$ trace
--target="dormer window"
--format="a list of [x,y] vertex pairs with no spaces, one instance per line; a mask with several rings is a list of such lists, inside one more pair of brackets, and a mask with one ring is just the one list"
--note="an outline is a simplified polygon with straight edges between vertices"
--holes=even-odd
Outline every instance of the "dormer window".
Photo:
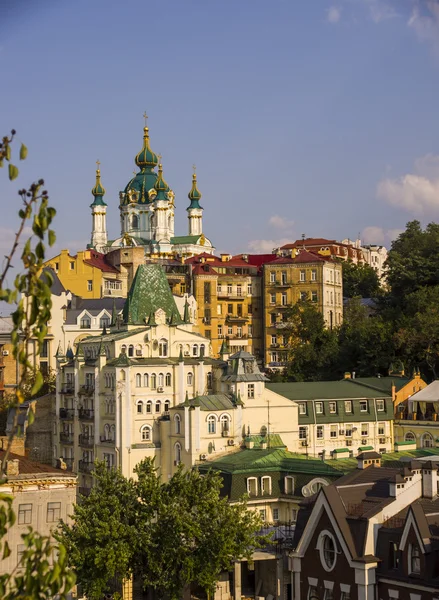
[[85,316],[81,318],[80,323],[80,328],[83,329],[90,329],[91,327],[91,319],[87,316]]
[[409,574],[420,575],[420,550],[418,545],[414,544],[410,544],[408,551],[408,560]]

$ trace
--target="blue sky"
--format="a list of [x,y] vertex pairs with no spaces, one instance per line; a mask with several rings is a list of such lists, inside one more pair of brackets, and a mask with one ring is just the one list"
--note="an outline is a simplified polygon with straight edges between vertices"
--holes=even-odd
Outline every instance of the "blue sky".
[[204,211],[204,230],[219,252],[270,251],[272,246],[305,235],[342,239],[360,234],[369,242],[387,243],[413,217],[425,223],[439,216],[439,0],[162,0],[155,2],[99,0],[3,0],[0,24],[0,58],[2,90],[0,96],[0,132],[4,134],[14,127],[29,149],[29,158],[22,166],[20,179],[10,184],[1,172],[0,251],[6,250],[17,222],[17,188],[43,176],[57,214],[58,247],[75,251],[89,243],[91,223],[90,207],[96,160],[101,160],[102,181],[107,191],[109,237],[119,234],[118,191],[124,188],[134,169],[133,158],[142,146],[143,111],[148,111],[152,150],[163,155],[164,176],[176,194],[176,234],[187,233],[187,196],[191,183],[192,163],[196,164]]

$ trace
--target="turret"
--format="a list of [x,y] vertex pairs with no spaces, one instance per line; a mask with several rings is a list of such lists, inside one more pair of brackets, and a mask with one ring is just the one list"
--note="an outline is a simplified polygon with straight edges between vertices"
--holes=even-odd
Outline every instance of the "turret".
[[90,206],[92,210],[92,231],[90,247],[100,252],[106,247],[107,243],[106,214],[106,209],[107,205],[104,200],[105,190],[101,183],[100,167],[100,162],[97,161],[98,168],[96,170],[96,182],[91,191],[94,197],[94,201]]
[[161,162],[158,167],[158,175],[153,189],[150,193],[150,198],[153,203],[155,210],[153,221],[154,225],[151,229],[155,240],[165,240],[169,241],[174,235],[174,194],[165,180],[163,176],[163,167]]
[[192,187],[190,193],[189,191],[188,197],[190,200],[190,204],[188,208],[187,208],[189,224],[189,235],[202,235],[202,219],[203,209],[200,205],[199,202],[202,196],[200,192],[197,187],[197,177],[195,171],[194,171],[192,179]]

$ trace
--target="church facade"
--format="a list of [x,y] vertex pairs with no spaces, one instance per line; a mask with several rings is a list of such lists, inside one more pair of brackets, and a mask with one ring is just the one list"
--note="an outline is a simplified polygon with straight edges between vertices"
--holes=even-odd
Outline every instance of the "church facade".
[[135,163],[138,170],[119,194],[120,228],[120,236],[114,240],[108,240],[106,221],[107,205],[104,198],[106,192],[101,182],[100,168],[96,172],[96,183],[92,190],[94,200],[91,205],[92,215],[92,233],[89,247],[105,254],[119,248],[138,246],[143,247],[147,258],[163,259],[177,257],[188,257],[203,253],[213,254],[214,249],[209,239],[204,235],[202,221],[203,209],[200,204],[201,194],[197,186],[197,177],[195,171],[192,177],[192,186],[188,196],[190,202],[187,208],[188,220],[188,235],[176,236],[174,231],[175,195],[164,178],[163,167],[157,155],[150,149],[149,130],[145,125],[143,137],[143,147],[135,157]]

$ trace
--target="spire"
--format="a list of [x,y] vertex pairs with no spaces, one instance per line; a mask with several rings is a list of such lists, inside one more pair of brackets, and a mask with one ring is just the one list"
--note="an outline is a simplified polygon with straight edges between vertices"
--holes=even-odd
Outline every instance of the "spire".
[[168,193],[171,191],[169,186],[163,177],[163,167],[161,162],[158,167],[158,174],[156,182],[154,186],[154,190],[156,191],[156,195],[154,201],[162,200],[167,201],[169,200]]
[[224,355],[228,355],[230,353],[228,345],[226,338],[224,338],[220,349],[220,356],[223,357]]
[[153,311],[151,310],[148,321],[147,325],[148,324],[150,326],[156,326],[157,324],[155,320],[155,316]]
[[116,326],[117,322],[117,314],[116,301],[114,297],[113,300],[112,313],[110,327]]
[[192,187],[188,195],[191,202],[187,210],[193,209],[194,208],[198,209],[202,209],[199,203],[200,198],[201,199],[202,195],[198,189],[197,184],[197,176],[195,170],[192,177]]
[[67,359],[72,360],[74,358],[74,354],[72,349],[69,343],[66,353],[66,357]]
[[100,164],[100,160],[96,161],[97,166],[96,173],[96,180],[95,185],[92,189],[91,192],[94,197],[94,200],[91,206],[107,206],[103,199],[106,192],[105,188],[101,185]]
[[106,349],[103,343],[102,338],[100,343],[99,350],[99,356],[106,356]]
[[61,344],[61,341],[60,341],[56,352],[55,357],[59,360],[63,358],[64,358],[65,355],[64,355]]
[[191,323],[190,322],[189,308],[189,304],[187,298],[186,299],[184,309],[183,322],[187,324]]
[[149,136],[149,130],[146,125],[144,128],[143,142],[143,146],[141,151],[136,155],[135,160],[136,165],[142,170],[146,168],[153,169],[158,163],[158,158],[156,154],[152,151],[150,147]]

